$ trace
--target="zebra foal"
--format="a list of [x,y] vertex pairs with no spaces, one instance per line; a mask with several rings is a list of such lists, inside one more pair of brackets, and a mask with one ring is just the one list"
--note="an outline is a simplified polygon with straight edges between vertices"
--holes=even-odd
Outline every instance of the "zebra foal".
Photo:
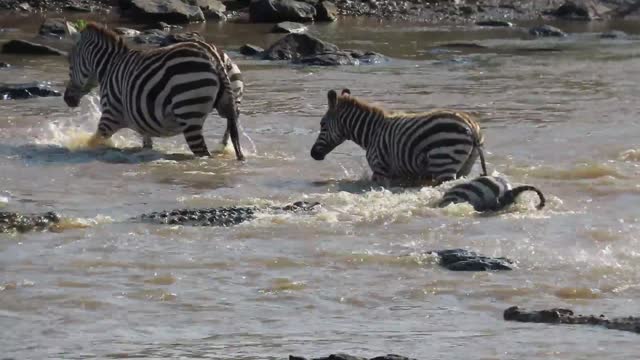
[[144,148],[152,148],[152,137],[167,137],[183,134],[190,149],[197,156],[210,156],[209,152],[202,134],[202,127],[209,113],[215,108],[220,116],[227,119],[227,126],[222,142],[225,146],[230,136],[238,160],[245,159],[240,146],[238,126],[239,105],[243,88],[240,72],[225,53],[210,44],[198,41],[178,43],[167,47],[145,50],[137,50],[128,47],[122,38],[101,25],[90,23],[79,33],[67,25],[67,31],[74,41],[69,57],[70,80],[65,90],[64,101],[70,107],[77,107],[82,97],[99,84],[102,113],[96,132],[89,143],[94,146],[103,139],[107,139],[120,129],[129,128],[142,135]]
[[387,185],[395,184],[402,185],[425,184],[434,185],[468,175],[479,155],[480,157],[483,175],[487,174],[482,147],[484,140],[479,125],[469,114],[448,110],[436,110],[424,113],[411,114],[387,112],[381,108],[370,105],[352,96],[348,89],[344,89],[339,97],[333,89],[328,92],[328,109],[320,123],[320,133],[310,152],[311,157],[317,160],[321,160],[336,147],[346,140],[353,141],[366,151],[366,159],[373,173],[372,181]]

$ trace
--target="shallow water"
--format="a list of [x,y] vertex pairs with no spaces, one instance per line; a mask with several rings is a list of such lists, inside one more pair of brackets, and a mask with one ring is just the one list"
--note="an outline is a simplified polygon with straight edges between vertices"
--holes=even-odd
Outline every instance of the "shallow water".
[[[376,50],[394,58],[386,65],[333,68],[300,67],[241,58],[233,52],[247,80],[242,118],[247,163],[237,164],[231,150],[211,159],[193,159],[181,136],[157,140],[154,151],[140,151],[140,139],[130,130],[116,134],[112,149],[88,150],[85,142],[98,124],[97,96],[85,97],[79,109],[68,109],[60,97],[2,102],[0,116],[0,209],[61,212],[73,225],[61,232],[0,235],[0,347],[7,358],[113,358],[117,357],[251,359],[279,359],[291,354],[321,355],[342,351],[364,356],[397,353],[422,359],[458,358],[495,359],[630,359],[636,354],[638,335],[599,328],[510,323],[502,321],[502,311],[513,304],[533,308],[565,306],[581,312],[617,316],[639,314],[640,270],[638,202],[640,198],[637,87],[640,77],[640,36],[625,40],[600,40],[597,35],[609,25],[571,24],[578,33],[566,39],[522,40],[518,30],[478,30],[348,19],[334,24],[311,26],[311,31],[340,46]],[[535,198],[524,197],[514,209],[494,216],[480,216],[464,205],[440,210],[432,207],[446,187],[400,190],[371,189],[364,153],[353,144],[343,144],[320,163],[308,156],[326,107],[326,90],[349,87],[353,94],[395,110],[420,111],[436,107],[452,107],[473,112],[483,123],[489,168],[515,182],[539,186],[549,199],[544,211],[534,211]],[[125,222],[138,213],[180,207],[281,204],[302,199],[323,202],[325,208],[313,215],[262,215],[254,221],[230,228],[202,228],[159,226]],[[503,273],[455,273],[439,268],[425,251],[460,247],[517,261],[517,270]],[[0,70],[0,82],[47,80],[61,90],[67,75],[65,59],[1,57],[14,67]],[[265,46],[276,38],[265,34],[267,25],[212,24],[192,27],[230,50],[248,41]],[[211,148],[222,136],[224,121],[212,115],[204,127]],[[482,50],[433,49],[438,43],[472,41],[490,47]],[[23,37],[36,29],[5,18],[4,24],[21,30],[0,34],[0,38]],[[638,35],[640,27],[618,23],[615,27]],[[561,51],[525,52],[523,48],[553,48]]]

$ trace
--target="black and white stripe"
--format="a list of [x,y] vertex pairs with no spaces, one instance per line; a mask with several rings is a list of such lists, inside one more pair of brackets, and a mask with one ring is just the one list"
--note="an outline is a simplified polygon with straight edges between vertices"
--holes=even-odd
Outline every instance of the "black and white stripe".
[[545,198],[541,191],[532,186],[526,185],[513,188],[504,178],[493,176],[481,176],[474,179],[454,186],[445,193],[438,204],[439,207],[445,207],[451,204],[468,203],[472,205],[476,211],[498,211],[514,203],[519,195],[526,191],[532,191],[536,192],[540,200],[537,209],[542,209],[545,205]]
[[222,142],[226,145],[230,136],[235,149],[237,160],[244,159],[239,141],[238,108],[243,92],[243,84],[239,69],[226,54],[212,45],[199,41],[183,42],[165,47],[142,51],[129,48],[120,37],[102,26],[90,24],[80,33],[72,34],[76,41],[70,53],[70,81],[65,91],[64,101],[71,107],[78,106],[80,99],[99,83],[102,113],[95,137],[109,138],[120,129],[129,128],[138,132],[143,138],[143,147],[152,148],[152,138],[174,136],[182,132],[191,151],[198,156],[208,156],[209,152],[202,134],[202,127],[209,113],[215,108],[219,115],[227,119],[227,128]]
[[487,175],[482,148],[484,140],[478,123],[467,113],[448,110],[437,110],[425,113],[408,114],[400,113],[388,113],[380,108],[369,105],[351,96],[349,89],[344,89],[340,97],[334,90],[328,92],[329,107],[320,124],[320,133],[311,150],[311,156],[317,160],[321,160],[337,146],[346,140],[352,140],[366,150],[366,157],[373,174],[373,180],[378,182],[421,183],[437,184],[468,175],[476,160],[480,155],[483,175]]

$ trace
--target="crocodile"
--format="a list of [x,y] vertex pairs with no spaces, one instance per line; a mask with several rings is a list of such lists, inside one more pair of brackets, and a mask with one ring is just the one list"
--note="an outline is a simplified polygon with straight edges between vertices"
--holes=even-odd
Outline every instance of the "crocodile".
[[610,319],[603,315],[576,315],[571,309],[555,308],[544,310],[528,310],[516,306],[512,306],[505,310],[503,316],[506,321],[511,321],[535,323],[564,324],[579,324],[600,326],[611,329],[640,333],[640,317],[632,317],[634,316],[613,318]]

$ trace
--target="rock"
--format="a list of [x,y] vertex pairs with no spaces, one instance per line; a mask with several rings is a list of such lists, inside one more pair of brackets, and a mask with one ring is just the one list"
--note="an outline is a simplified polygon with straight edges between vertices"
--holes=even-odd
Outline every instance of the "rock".
[[64,10],[72,12],[77,12],[88,13],[93,11],[91,10],[93,10],[91,6],[86,6],[78,4],[72,3],[69,4],[64,6]]
[[206,42],[204,38],[200,34],[196,32],[188,32],[190,33],[172,34],[167,35],[160,43],[159,46],[161,47],[181,42],[198,41]]
[[359,61],[353,58],[350,53],[342,51],[330,51],[300,58],[294,62],[307,65],[324,66],[354,65],[359,65]]
[[358,53],[351,52],[351,56],[356,59],[362,64],[376,64],[383,63],[388,61],[388,58],[383,55],[379,53],[368,51],[366,52],[365,53],[361,55]]
[[272,28],[272,32],[275,33],[302,33],[307,31],[308,29],[306,26],[300,23],[286,21],[277,24]]
[[285,21],[306,22],[313,21],[316,15],[316,10],[313,5],[303,2],[292,0],[252,0],[250,4],[249,11],[250,20],[253,22],[278,22]]
[[331,22],[337,20],[338,10],[335,4],[329,1],[319,1],[315,6],[316,12],[316,16],[314,20],[324,22]]
[[7,68],[11,66],[10,64],[4,62],[0,62],[0,68]]
[[36,83],[16,84],[0,84],[0,100],[9,100],[26,99],[36,97],[61,96],[61,93],[53,89],[46,84],[34,82]]
[[55,18],[47,18],[44,22],[40,27],[39,32],[40,35],[54,35],[60,37],[64,37],[66,33],[66,23],[65,19]]
[[595,1],[591,0],[568,0],[552,13],[558,17],[567,20],[589,20],[600,19],[610,12],[610,9],[603,5],[599,4]]
[[29,3],[24,2],[19,4],[18,4],[16,8],[19,10],[27,12],[30,12],[34,10]]
[[463,5],[463,6],[458,7],[459,11],[465,16],[469,16],[475,13],[476,11],[477,10],[472,7],[467,5]]
[[147,27],[147,29],[151,30],[155,29],[157,30],[161,30],[165,32],[168,32],[176,30],[181,30],[183,26],[167,24],[166,22],[159,21]]
[[23,214],[19,213],[2,211],[0,214],[0,233],[13,232],[41,231],[49,229],[52,225],[60,222],[60,217],[56,214],[52,212],[48,212],[43,214]]
[[139,44],[154,44],[158,45],[162,43],[168,35],[168,33],[161,30],[155,29],[149,29],[151,30],[146,30],[141,33],[133,38],[133,41]]
[[119,0],[120,7],[125,15],[142,22],[165,21],[172,23],[179,23],[200,22],[206,20],[202,11],[198,6],[188,4],[179,0]]
[[640,317],[626,317],[609,319],[603,315],[575,315],[573,311],[569,309],[558,308],[554,308],[546,310],[530,311],[516,306],[512,306],[505,310],[503,314],[504,320],[509,321],[536,323],[565,324],[576,324],[595,325],[602,326],[606,328],[640,333]]
[[538,37],[564,37],[568,35],[565,32],[555,27],[548,25],[541,26],[535,27],[529,29],[529,34]]
[[191,5],[198,6],[203,13],[206,19],[222,21],[226,20],[226,14],[225,16],[226,7],[221,1],[217,0],[185,0]]
[[[343,353],[339,353],[335,354],[332,354],[328,356],[324,357],[317,358],[313,358],[310,360],[367,360],[366,358],[362,357],[355,356]],[[403,356],[393,354],[389,354],[384,356],[377,356],[368,360],[415,360],[417,359],[410,358]],[[290,355],[288,360],[308,360],[309,358],[298,356]]]
[[284,37],[275,43],[263,53],[263,58],[269,60],[295,60],[310,56],[335,52],[339,50],[337,46],[333,44],[325,42],[308,34],[289,34]]
[[480,255],[476,253],[462,249],[450,249],[430,252],[438,255],[440,259],[439,265],[453,271],[477,271],[500,270],[513,270],[509,265],[513,262],[505,258],[492,258]]
[[409,358],[404,356],[393,354],[389,354],[385,356],[374,357],[376,358],[372,358],[369,360],[415,360],[417,359]]
[[482,21],[479,21],[475,23],[475,24],[479,26],[494,27],[513,27],[513,23],[507,21],[499,20],[486,20]]
[[628,38],[628,36],[625,32],[616,30],[613,30],[600,34],[600,38],[607,39],[623,39]]
[[138,30],[122,27],[115,27],[117,28],[112,28],[113,31],[120,36],[124,38],[132,38],[141,35],[141,32]]
[[264,51],[265,50],[257,46],[250,44],[244,44],[239,50],[239,51],[242,55],[249,56],[260,56]]
[[2,48],[2,52],[8,54],[14,54],[37,55],[51,55],[66,56],[66,52],[56,49],[52,47],[23,40],[11,40],[4,44]]

